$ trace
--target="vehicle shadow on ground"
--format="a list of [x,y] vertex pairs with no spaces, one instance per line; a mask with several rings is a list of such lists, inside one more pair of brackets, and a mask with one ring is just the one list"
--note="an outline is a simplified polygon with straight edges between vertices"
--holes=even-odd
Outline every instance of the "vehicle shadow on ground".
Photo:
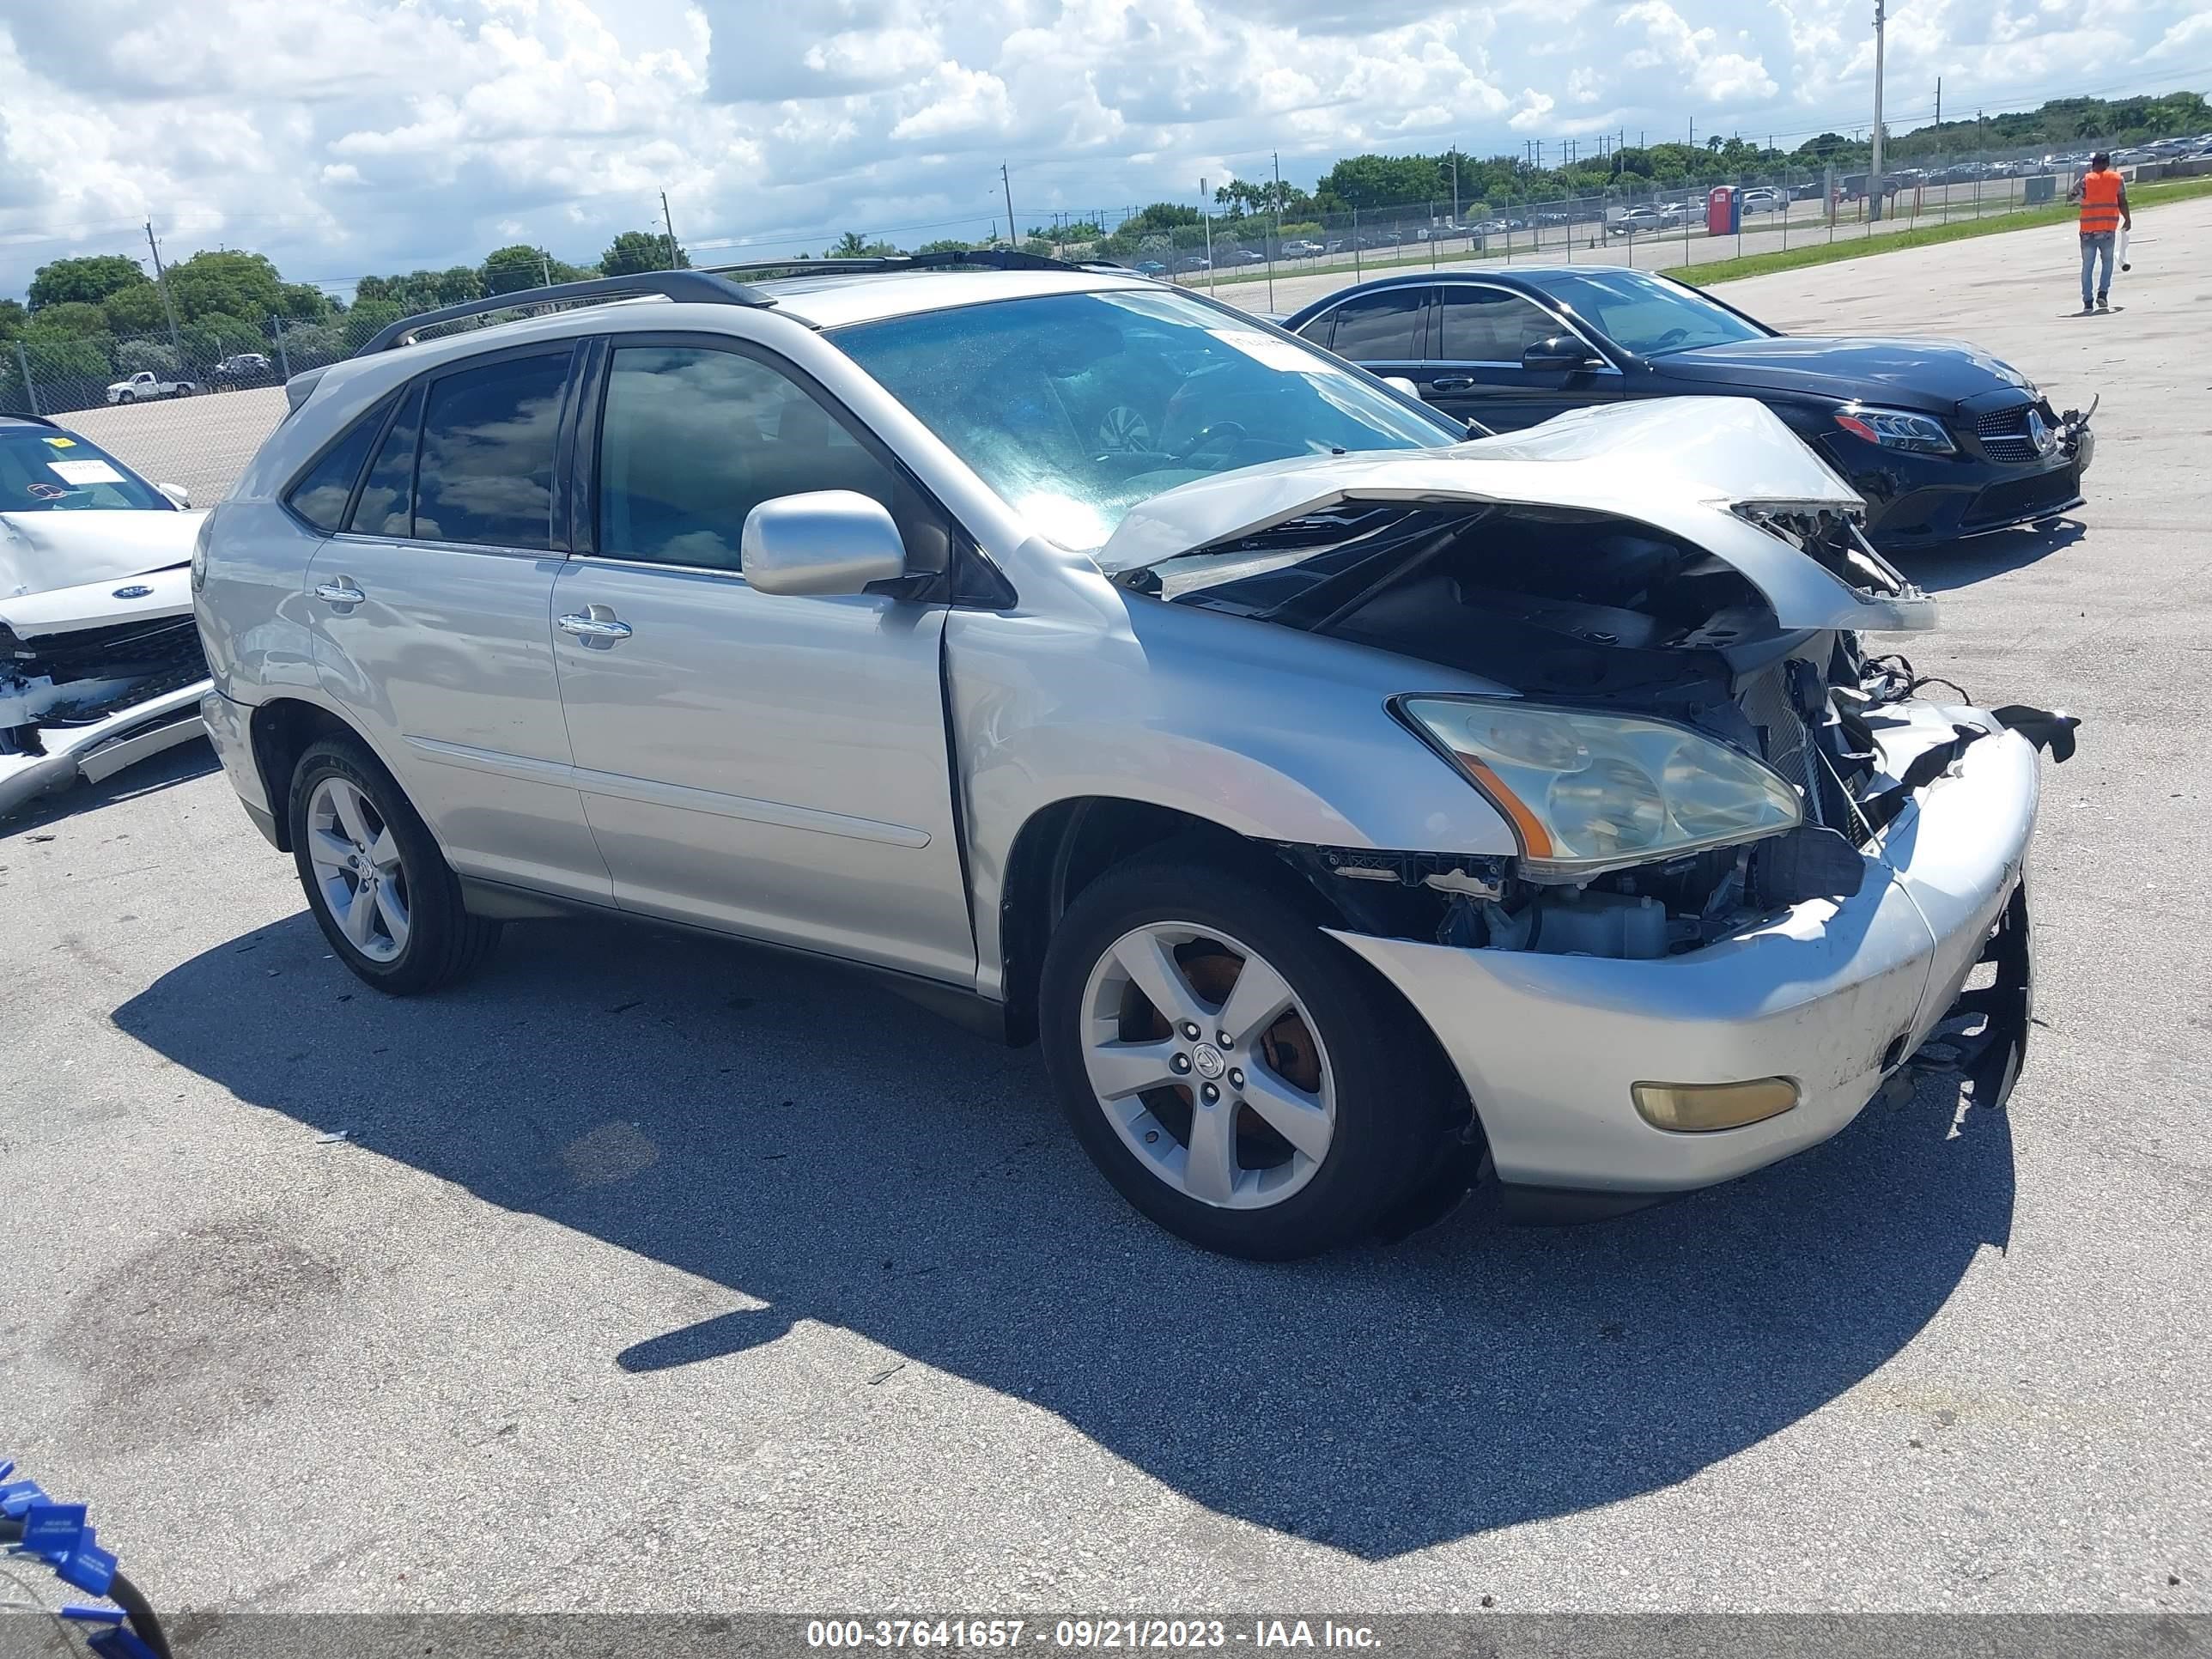
[[2021,527],[1979,536],[1894,560],[1906,578],[1927,591],[1940,592],[1967,587],[2033,564],[2085,538],[2087,528],[2076,520],[2066,519],[2046,527]]
[[1628,1498],[1680,1481],[1813,1413],[1887,1362],[1939,1310],[1984,1245],[2006,1246],[2014,1194],[2011,1137],[2002,1114],[1954,1115],[1954,1097],[1872,1109],[1834,1142],[1737,1184],[1621,1221],[1562,1231],[1504,1229],[1480,1201],[1424,1236],[1271,1267],[1210,1258],[1158,1231],[1126,1207],[1073,1148],[1033,1051],[1005,1051],[841,970],[684,935],[582,921],[515,927],[483,976],[452,994],[399,1002],[376,997],[344,974],[304,913],[211,949],[166,975],[114,1013],[119,1030],[236,1096],[465,1188],[487,1203],[534,1213],[769,1304],[685,1324],[604,1359],[611,1368],[710,1367],[809,1320],[842,1325],[910,1358],[1050,1410],[1115,1454],[1209,1510],[1375,1559]]

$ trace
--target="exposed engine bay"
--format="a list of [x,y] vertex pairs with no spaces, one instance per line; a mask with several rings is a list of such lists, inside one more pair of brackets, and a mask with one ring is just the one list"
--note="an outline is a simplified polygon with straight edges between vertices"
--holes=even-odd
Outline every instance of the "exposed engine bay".
[[[2031,709],[1974,710],[1963,690],[1931,721],[1920,678],[1901,657],[1869,656],[1855,631],[1782,629],[1764,594],[1733,565],[1680,537],[1619,514],[1578,508],[1474,501],[1437,506],[1344,504],[1116,579],[1172,602],[1220,610],[1430,661],[1479,677],[1547,709],[1632,712],[1686,727],[1762,761],[1796,793],[1801,822],[1786,831],[1573,877],[1540,860],[1283,847],[1363,930],[1459,945],[1646,959],[1696,949],[1806,900],[1850,898],[1867,876],[1867,852],[1909,799],[1971,742],[2010,726],[2063,758],[2072,751],[2072,719]],[[1771,504],[1736,513],[1862,592],[1899,598],[1915,592],[1864,541],[1853,515],[1828,504]]]

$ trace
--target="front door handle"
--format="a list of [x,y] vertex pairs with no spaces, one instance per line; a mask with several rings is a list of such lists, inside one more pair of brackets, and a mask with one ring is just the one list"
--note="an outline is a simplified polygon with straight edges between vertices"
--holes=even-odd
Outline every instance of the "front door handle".
[[606,606],[592,606],[589,614],[570,614],[559,617],[556,625],[563,631],[589,642],[617,641],[630,637],[633,630],[629,625],[614,617]]
[[1437,392],[1456,392],[1472,389],[1476,383],[1474,378],[1470,377],[1448,377],[1433,380],[1430,383],[1430,389]]
[[337,605],[364,603],[367,595],[354,585],[350,578],[342,577],[335,580],[319,584],[314,590],[315,598]]

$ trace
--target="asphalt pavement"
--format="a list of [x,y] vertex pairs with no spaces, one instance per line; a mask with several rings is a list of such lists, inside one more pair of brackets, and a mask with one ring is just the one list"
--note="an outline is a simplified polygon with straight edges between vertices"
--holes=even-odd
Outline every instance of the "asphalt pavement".
[[1733,1185],[1621,1221],[1561,1231],[1510,1231],[1480,1206],[1412,1241],[1282,1267],[1212,1260],[1160,1234],[1120,1202],[1068,1140],[1034,1052],[1002,1052],[848,975],[684,936],[579,921],[515,926],[488,973],[448,995],[386,1001],[343,972],[306,916],[289,861],[262,843],[198,745],[0,824],[0,1151],[10,1261],[0,1321],[1,1451],[74,1498],[165,1607],[206,1609],[1622,1609],[2212,1610],[2212,1153],[2207,1147],[2208,660],[2212,378],[2203,350],[2212,201],[2143,215],[2117,315],[2075,319],[2072,237],[2061,228],[1760,277],[1729,296],[1785,327],[1919,331],[1975,338],[2039,377],[2061,407],[2103,395],[2088,507],[2061,531],[1998,536],[1911,562],[1944,600],[1947,630],[1908,648],[1981,700],[2065,706],[2085,717],[2079,757],[2047,775],[2033,873],[2039,977],[2035,1044],[2008,1111],[1967,1110],[1948,1095],[1871,1109],[1832,1143]]

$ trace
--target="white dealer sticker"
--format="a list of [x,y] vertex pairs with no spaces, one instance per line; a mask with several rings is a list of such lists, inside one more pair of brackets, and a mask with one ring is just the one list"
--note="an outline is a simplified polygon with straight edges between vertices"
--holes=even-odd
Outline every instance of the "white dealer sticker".
[[86,459],[82,460],[52,460],[48,462],[49,469],[68,483],[79,486],[103,483],[122,483],[125,478],[115,468],[105,460]]

